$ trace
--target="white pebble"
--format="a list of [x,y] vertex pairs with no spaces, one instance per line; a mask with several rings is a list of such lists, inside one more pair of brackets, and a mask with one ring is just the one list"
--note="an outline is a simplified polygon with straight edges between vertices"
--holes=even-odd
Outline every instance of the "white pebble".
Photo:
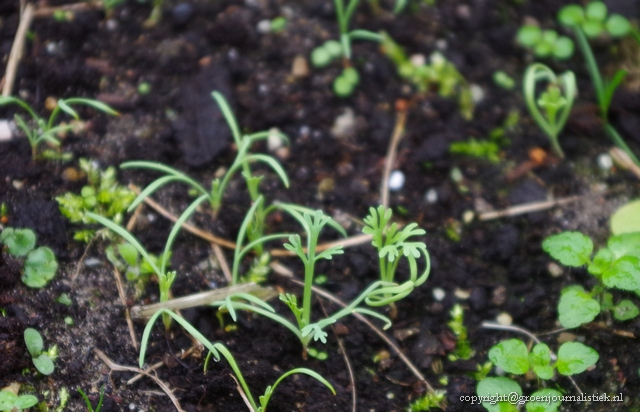
[[271,30],[271,23],[269,20],[265,19],[266,20],[261,20],[257,25],[257,31],[260,33],[265,34],[270,32]]
[[477,104],[483,100],[485,96],[485,93],[483,89],[479,85],[475,84],[470,84],[469,89],[471,93],[472,101]]
[[404,185],[405,181],[405,177],[404,173],[398,170],[393,170],[390,175],[388,184],[390,192],[391,191],[398,191],[402,189]]
[[331,133],[338,139],[347,139],[351,138],[355,135],[356,127],[356,120],[354,112],[351,108],[346,108],[335,120],[333,125],[331,129]]
[[4,120],[0,120],[0,141],[8,141],[12,139],[13,135],[13,130],[12,123],[14,122],[5,119]]
[[269,135],[267,139],[267,145],[268,151],[272,153],[282,147],[284,143],[284,140],[279,133],[279,128],[271,128],[269,131]]
[[601,170],[608,171],[613,167],[613,161],[611,157],[608,153],[603,153],[597,156],[597,163]]
[[550,262],[547,269],[552,277],[558,277],[562,275],[563,274],[563,270],[559,265],[554,262]]
[[445,298],[446,294],[445,290],[441,288],[434,288],[432,292],[433,298],[437,301],[441,301]]
[[430,204],[434,204],[436,203],[438,199],[438,195],[436,189],[432,188],[428,190],[425,195],[425,201]]
[[496,318],[497,323],[504,326],[508,326],[512,324],[513,320],[512,316],[505,312],[500,313]]
[[413,66],[417,67],[424,66],[426,63],[426,57],[422,54],[414,54],[410,56],[410,61]]
[[114,31],[118,28],[118,24],[117,20],[114,19],[110,19],[106,21],[106,27],[108,31]]
[[472,222],[475,216],[475,213],[471,210],[466,210],[463,214],[462,219],[465,224],[468,224]]
[[435,47],[439,50],[445,51],[448,47],[448,44],[446,40],[444,39],[438,39],[435,43]]
[[471,293],[470,290],[465,290],[458,288],[456,288],[454,292],[454,294],[458,299],[465,300],[469,298]]

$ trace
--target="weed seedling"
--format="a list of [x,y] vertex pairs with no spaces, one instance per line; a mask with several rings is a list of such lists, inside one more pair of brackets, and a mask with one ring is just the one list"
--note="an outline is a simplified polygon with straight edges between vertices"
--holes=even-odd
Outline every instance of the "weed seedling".
[[31,117],[35,125],[29,125],[25,119],[18,114],[13,115],[16,123],[25,134],[29,141],[32,151],[32,158],[35,160],[38,154],[38,147],[45,141],[56,147],[60,145],[60,140],[55,136],[59,133],[73,129],[73,125],[56,124],[58,117],[62,111],[73,117],[75,120],[80,120],[79,114],[71,107],[75,105],[85,105],[114,116],[119,114],[107,105],[96,100],[83,98],[77,98],[59,99],[48,120],[38,116],[28,103],[18,98],[1,96],[0,99],[0,106],[14,104],[19,106],[26,111]]
[[[73,223],[81,223],[85,224],[94,223],[86,214],[91,212],[110,219],[121,225],[126,210],[135,198],[135,194],[127,188],[120,185],[116,179],[116,171],[114,167],[109,167],[102,172],[96,163],[87,159],[79,159],[79,168],[87,175],[87,185],[82,188],[80,194],[68,192],[56,197],[61,213]],[[97,231],[84,228],[75,231],[73,239],[87,243],[97,235],[104,237],[110,235],[108,230]]]
[[618,70],[610,81],[603,80],[587,38],[593,38],[605,35],[618,38],[626,36],[631,30],[631,25],[625,17],[615,14],[607,16],[607,8],[605,4],[599,1],[594,1],[587,4],[584,8],[575,4],[565,6],[558,12],[558,19],[561,24],[572,29],[576,37],[578,46],[585,59],[587,66],[596,94],[600,111],[600,116],[604,124],[605,131],[618,147],[626,152],[629,157],[638,165],[640,162],[620,135],[610,123],[608,116],[609,108],[615,91],[628,73],[623,70]]
[[27,394],[25,395],[18,395],[18,390],[14,391],[11,386],[0,390],[0,411],[5,411],[9,412],[26,410],[30,408],[38,403],[38,399],[36,396]]
[[[105,252],[108,260],[119,270],[125,273],[127,280],[135,284],[136,294],[137,298],[141,295],[149,281],[151,276],[155,273],[153,268],[140,254],[134,246],[128,243],[124,242],[115,247],[111,246],[107,247]],[[163,260],[162,256],[159,257],[149,254],[149,258],[153,264],[158,265]]]
[[628,300],[623,300],[614,306],[612,295],[606,289],[619,289],[627,291],[640,291],[640,232],[628,233],[610,237],[607,243],[607,247],[600,249],[592,259],[593,243],[590,238],[579,232],[564,232],[545,239],[542,244],[543,249],[562,264],[571,267],[579,267],[587,265],[587,271],[597,279],[599,283],[590,291],[586,291],[581,285],[573,285],[563,289],[558,307],[559,321],[565,328],[574,328],[591,321],[602,311],[611,311],[615,319],[623,321],[637,316],[639,312],[637,306]]
[[5,244],[9,253],[14,256],[19,257],[24,259],[24,268],[22,276],[22,281],[28,286],[34,288],[41,288],[54,278],[58,267],[58,263],[54,253],[50,248],[42,246],[35,249],[36,241],[36,234],[30,229],[16,229],[8,227],[4,229],[0,236],[0,242]]
[[574,46],[573,42],[569,37],[563,36],[559,36],[557,32],[553,30],[543,30],[534,25],[524,25],[519,30],[517,34],[517,41],[524,47],[533,51],[536,57],[542,58],[551,56],[561,60],[569,59],[572,55],[574,50]]
[[100,395],[98,403],[94,409],[89,398],[88,397],[81,388],[76,389],[80,394],[84,400],[87,406],[87,411],[90,412],[100,412],[102,406],[104,394],[105,391],[103,386],[100,391]]
[[[563,159],[564,155],[558,141],[558,136],[566,123],[574,102],[577,92],[576,80],[573,72],[568,71],[558,76],[548,67],[540,63],[535,63],[528,67],[524,77],[523,90],[526,103],[530,113],[538,125],[549,138],[554,152]],[[541,81],[547,82],[547,89],[536,99],[536,84]],[[540,109],[544,110],[544,116],[541,112]]]
[[24,337],[25,343],[30,354],[34,365],[41,374],[45,375],[49,375],[53,373],[55,368],[53,363],[58,354],[57,344],[45,351],[44,348],[44,343],[42,337],[38,331],[32,328],[27,328],[24,332]]
[[450,313],[451,317],[451,321],[447,324],[457,338],[455,351],[448,356],[449,360],[454,361],[459,359],[466,360],[470,359],[475,354],[471,347],[470,343],[467,339],[467,329],[464,324],[464,314],[462,306],[456,303],[453,307]]

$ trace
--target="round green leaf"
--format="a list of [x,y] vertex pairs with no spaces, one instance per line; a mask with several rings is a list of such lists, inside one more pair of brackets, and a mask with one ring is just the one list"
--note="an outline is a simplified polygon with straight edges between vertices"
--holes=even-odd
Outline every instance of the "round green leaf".
[[577,374],[582,372],[596,363],[599,358],[598,352],[591,348],[578,342],[566,342],[558,349],[558,358],[556,365],[559,373],[566,376]]
[[607,246],[612,254],[614,259],[618,259],[624,256],[634,256],[640,258],[640,232],[636,232],[632,233],[625,233],[611,237],[608,241]]
[[604,28],[603,23],[598,21],[588,20],[582,24],[582,28],[587,37],[594,38],[599,36],[603,32]]
[[640,259],[634,256],[624,256],[613,263],[611,267],[602,274],[602,281],[607,287],[633,291],[640,289]]
[[29,352],[32,357],[38,356],[42,351],[44,347],[43,339],[38,331],[32,328],[26,328],[24,332],[24,337],[25,343]]
[[628,300],[622,300],[612,309],[614,318],[617,320],[622,321],[633,319],[639,315],[640,311],[636,305],[632,301]]
[[564,7],[559,11],[558,15],[558,19],[560,23],[566,26],[574,26],[580,24],[584,21],[584,12],[581,6],[575,4],[571,4]]
[[35,358],[32,359],[35,366],[41,374],[45,375],[49,375],[53,373],[55,367],[52,360],[45,354],[42,354]]
[[58,266],[54,253],[49,247],[40,247],[39,248],[29,253],[25,262],[24,271],[22,278],[23,282],[29,287],[38,288],[42,287],[55,276]]
[[[485,378],[478,383],[476,390],[477,395],[487,398],[496,396],[496,394],[502,395],[506,395],[510,397],[514,395],[518,397],[517,401],[522,394],[522,390],[518,383],[508,378],[500,377],[494,377],[492,378]],[[483,401],[482,406],[490,412],[518,411],[517,410],[516,406],[508,402],[498,402],[492,403],[488,401]]]
[[620,208],[611,216],[610,221],[611,231],[615,236],[623,233],[640,232],[640,199],[628,203]]
[[607,15],[607,9],[606,5],[602,2],[598,1],[594,1],[586,4],[585,12],[587,19],[602,22],[604,21]]
[[25,255],[35,247],[36,239],[35,233],[30,229],[20,229],[6,228],[0,235],[0,242],[4,243],[8,248],[8,250],[11,255],[20,257]]
[[541,30],[538,26],[530,25],[523,25],[518,31],[516,37],[518,42],[522,45],[526,47],[532,47],[536,44],[541,40],[542,34]]
[[605,25],[606,31],[613,37],[623,37],[627,35],[631,30],[631,25],[628,19],[618,14],[612,14],[607,20]]
[[22,395],[18,397],[17,398],[13,405],[20,410],[26,409],[31,407],[37,404],[38,403],[38,399],[36,396],[32,395]]
[[571,289],[562,293],[558,308],[559,320],[563,327],[568,328],[574,328],[592,321],[600,312],[600,304],[586,293],[583,291],[575,289]]
[[340,97],[346,97],[350,96],[353,92],[355,85],[348,79],[343,75],[337,77],[334,81],[333,85],[333,89],[335,94]]
[[490,360],[497,366],[509,373],[518,374],[525,374],[529,369],[528,350],[525,344],[521,341],[517,339],[509,339],[511,340],[504,341],[491,348],[488,355]]
[[590,262],[590,257],[593,250],[593,244],[590,238],[579,232],[565,232],[549,237],[543,241],[542,248],[554,258],[564,265],[568,266],[577,267],[584,265]]
[[563,60],[571,57],[573,53],[574,49],[574,45],[573,41],[569,38],[565,36],[560,36],[556,41],[554,45],[553,51],[553,55],[555,58]]
[[545,57],[550,56],[553,51],[553,47],[555,46],[551,43],[545,42],[538,42],[534,47],[534,54],[539,57]]
[[611,264],[615,258],[613,252],[608,248],[603,248],[598,251],[596,255],[595,255],[591,264],[589,264],[588,268],[588,272],[594,275],[599,276],[603,273],[610,268]]
[[325,67],[331,63],[332,59],[330,54],[322,47],[317,47],[312,51],[311,56],[311,62],[313,66],[317,68],[321,68]]
[[554,370],[551,364],[551,355],[549,347],[545,343],[540,343],[535,346],[532,350],[529,355],[529,361],[534,372],[542,379],[547,380],[552,378],[554,374]]
[[355,86],[359,83],[359,75],[356,69],[352,67],[347,67],[349,68],[345,68],[342,74],[343,77],[348,81]]
[[541,389],[530,395],[530,401],[526,405],[526,412],[556,412],[561,404],[562,402],[562,393],[553,389]]
[[335,59],[341,57],[343,53],[343,49],[341,43],[335,40],[328,40],[328,41],[324,43],[323,47],[326,52],[331,56],[331,59]]
[[558,35],[556,31],[554,30],[544,30],[542,33],[542,41],[545,42],[549,43],[553,43],[558,39]]

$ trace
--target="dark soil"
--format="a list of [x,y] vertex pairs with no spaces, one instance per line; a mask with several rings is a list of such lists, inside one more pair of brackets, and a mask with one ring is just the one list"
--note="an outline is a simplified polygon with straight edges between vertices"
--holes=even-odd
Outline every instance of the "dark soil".
[[[258,131],[276,127],[291,138],[290,149],[281,161],[292,181],[287,191],[269,170],[261,187],[267,198],[323,209],[328,215],[347,217],[349,235],[359,234],[361,227],[349,218],[361,219],[377,204],[384,161],[396,119],[395,102],[400,98],[412,100],[395,167],[407,176],[403,189],[391,193],[391,204],[400,223],[416,222],[428,232],[424,238],[433,261],[428,282],[397,305],[398,315],[388,334],[436,388],[447,389],[448,411],[484,410],[459,401],[461,396],[475,394],[475,382],[468,374],[487,361],[487,350],[502,339],[521,336],[481,328],[481,323],[507,312],[516,324],[538,334],[558,330],[556,306],[561,288],[574,283],[590,285],[585,269],[564,270],[562,276],[552,278],[547,267],[552,260],[539,247],[545,237],[564,230],[581,230],[602,245],[609,234],[608,219],[613,210],[639,194],[637,182],[622,170],[600,170],[595,158],[611,146],[601,127],[590,82],[579,52],[568,63],[550,62],[555,71],[574,70],[579,78],[580,99],[560,140],[568,159],[551,161],[531,171],[515,175],[534,147],[549,150],[549,142],[528,116],[519,88],[508,92],[493,84],[492,73],[502,69],[518,81],[532,58],[514,44],[514,34],[526,15],[554,28],[554,16],[565,1],[449,0],[430,6],[411,1],[411,11],[392,16],[386,0],[377,14],[365,1],[355,14],[351,27],[388,32],[408,53],[428,55],[438,48],[483,95],[470,122],[462,118],[456,101],[431,92],[420,96],[398,78],[394,65],[370,42],[354,42],[353,55],[362,80],[354,95],[343,100],[332,95],[331,84],[340,69],[338,64],[297,77],[292,74],[292,61],[338,33],[332,3],[318,0],[213,1],[195,0],[182,3],[166,0],[161,24],[152,29],[142,28],[151,6],[134,1],[126,2],[107,16],[101,9],[78,12],[70,23],[36,18],[13,91],[43,113],[45,99],[78,96],[98,98],[122,112],[117,118],[81,109],[88,130],[65,137],[61,148],[74,154],[72,162],[33,160],[27,140],[20,137],[0,144],[0,200],[9,207],[7,226],[33,228],[40,244],[52,247],[61,262],[57,277],[43,290],[28,289],[20,280],[20,264],[4,252],[0,256],[0,388],[17,380],[55,408],[59,389],[66,386],[72,396],[65,410],[80,411],[86,408],[76,388],[89,392],[95,406],[100,388],[106,388],[102,411],[168,411],[176,409],[150,378],[126,385],[133,373],[112,371],[93,354],[96,347],[120,365],[138,365],[138,352],[133,348],[110,265],[104,255],[105,242],[96,241],[88,248],[72,239],[73,226],[60,214],[54,196],[79,191],[86,181],[72,178],[79,157],[94,159],[103,168],[130,160],[155,160],[184,171],[204,184],[234,159],[234,148],[228,128],[209,93],[218,89],[228,97],[244,131]],[[268,320],[241,313],[237,330],[225,333],[211,308],[185,310],[182,314],[212,341],[223,341],[235,357],[256,397],[284,371],[305,366],[323,375],[336,388],[336,396],[307,376],[287,379],[273,396],[269,410],[346,411],[352,408],[351,384],[343,354],[349,358],[355,378],[358,411],[401,411],[425,391],[395,354],[377,363],[372,359],[390,348],[362,323],[347,317],[329,335],[326,361],[302,360],[300,344],[288,331]],[[619,323],[603,317],[570,333],[601,353],[596,367],[574,378],[586,393],[623,394],[625,403],[565,403],[563,411],[638,411],[640,319]],[[226,362],[212,363],[203,375],[204,354],[177,359],[193,343],[176,325],[166,337],[158,324],[150,340],[146,363],[165,362],[156,375],[170,386],[186,411],[237,411],[246,409]],[[212,252],[207,242],[185,233],[178,237],[170,265],[180,273],[172,291],[178,297],[226,283],[220,270],[204,268]],[[377,260],[371,245],[362,245],[318,266],[318,272],[329,276],[324,288],[348,302],[377,277]],[[521,118],[497,164],[449,155],[449,144],[472,137],[484,140],[515,109]],[[192,221],[222,237],[234,240],[249,203],[244,184],[237,178],[231,185],[216,223],[204,209]],[[612,120],[636,152],[640,151],[637,65],[613,100]],[[492,221],[462,223],[464,213],[574,195],[585,198],[555,209]],[[39,377],[30,361],[21,335],[27,326],[41,330],[47,345],[58,344],[60,353],[53,376]],[[152,253],[160,253],[172,225],[150,209],[144,209],[135,234]],[[462,303],[474,356],[468,361],[448,361],[456,342],[447,324],[453,304]],[[17,1],[0,2],[0,54],[5,65],[19,21]],[[635,61],[637,44],[600,45],[595,52],[607,73]],[[176,215],[191,201],[185,186],[174,185],[153,196]],[[347,110],[356,116],[350,136],[338,138],[331,132],[335,119]],[[157,176],[153,172],[119,171],[120,182],[143,186]],[[640,4],[637,0],[608,1],[611,10],[638,19]],[[259,22],[283,15],[288,19],[282,33],[259,33]],[[158,301],[157,286],[152,283],[139,300],[128,287],[129,305]],[[301,289],[276,274],[267,283],[299,294]],[[316,319],[338,308],[319,298],[313,310]],[[298,230],[287,220],[272,219],[270,231]],[[576,391],[565,377],[549,383],[574,395]],[[454,167],[463,173],[465,190],[449,178]],[[300,275],[302,266],[292,258],[280,261]],[[553,348],[558,347],[558,333],[540,336]],[[538,381],[521,381],[526,394],[536,391]],[[72,297],[71,307],[55,302],[63,292]],[[137,86],[148,81],[152,92],[140,96]],[[12,118],[15,107],[0,108],[2,118]],[[433,297],[436,287],[446,292],[442,301]],[[435,203],[425,200],[429,190],[438,194]],[[287,313],[283,304],[272,302],[279,312]],[[139,339],[145,324],[135,324]],[[69,316],[76,323],[69,327],[63,320]],[[254,149],[267,152],[266,143]]]

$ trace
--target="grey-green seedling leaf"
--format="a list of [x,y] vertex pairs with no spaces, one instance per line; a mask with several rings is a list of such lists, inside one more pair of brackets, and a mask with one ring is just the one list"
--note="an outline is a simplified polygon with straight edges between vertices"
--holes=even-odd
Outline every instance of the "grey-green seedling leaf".
[[579,267],[590,262],[590,257],[593,250],[593,244],[590,238],[579,232],[564,232],[557,235],[554,235],[545,239],[542,244],[542,248],[554,258],[566,266]]
[[566,26],[574,26],[580,24],[584,21],[584,12],[583,8],[576,4],[572,4],[564,7],[559,11],[558,15],[558,19],[560,23]]
[[599,276],[603,273],[610,268],[611,264],[614,260],[614,255],[612,251],[608,248],[604,248],[599,250],[588,267],[588,272],[594,275]]
[[611,216],[610,221],[611,232],[615,235],[618,235],[623,233],[640,232],[640,199],[628,203],[620,208]]
[[32,359],[35,366],[41,374],[45,375],[49,375],[53,373],[55,368],[53,362],[50,357],[43,353],[37,357]]
[[28,287],[39,288],[43,287],[54,277],[58,267],[55,255],[51,249],[47,247],[39,247],[29,253],[25,262],[22,280]]
[[538,343],[532,350],[529,354],[529,360],[531,367],[538,377],[542,379],[547,380],[552,378],[554,374],[554,370],[551,364],[551,355],[549,347],[543,343]]
[[35,247],[36,241],[36,234],[30,229],[17,229],[6,227],[0,235],[0,242],[4,243],[7,247],[9,252],[11,255],[21,257],[26,255]]
[[517,339],[511,339],[499,343],[491,348],[488,355],[490,360],[497,366],[509,373],[518,374],[525,374],[529,369],[528,350],[525,344],[521,341]]
[[640,314],[640,311],[636,305],[632,301],[628,300],[622,300],[616,306],[612,308],[614,318],[620,321],[624,321],[632,319],[636,317]]
[[631,31],[632,27],[628,19],[618,14],[613,14],[606,20],[605,27],[608,33],[613,37],[623,37],[627,35]]
[[585,8],[585,13],[587,18],[591,20],[600,21],[604,21],[607,15],[607,8],[605,4],[599,1],[595,1],[587,4]]
[[600,312],[600,304],[580,287],[563,289],[560,301],[558,305],[559,320],[563,327],[568,328],[574,328],[592,321]]
[[561,404],[562,402],[562,393],[554,389],[547,389],[549,388],[539,390],[530,395],[530,398],[537,399],[526,403],[526,412],[556,412]]
[[25,343],[29,352],[32,357],[37,357],[42,351],[44,347],[44,343],[42,337],[38,331],[32,328],[26,328],[24,332],[24,337]]
[[624,256],[634,256],[640,258],[640,232],[635,232],[631,233],[625,233],[611,237],[608,241],[608,249],[612,252],[614,259],[618,259]]
[[603,283],[610,288],[619,288],[619,289],[632,291],[640,289],[640,258],[633,256],[625,256],[616,260],[609,269],[602,274]]
[[522,45],[526,47],[532,47],[538,43],[542,39],[542,34],[541,30],[538,26],[532,25],[523,25],[519,30],[517,34],[517,41]]
[[[522,390],[518,383],[508,378],[500,377],[493,377],[484,379],[478,383],[476,391],[477,395],[486,399],[495,398],[497,394],[508,396],[515,394],[519,398],[522,394]],[[482,406],[490,412],[506,412],[517,411],[517,407],[514,405],[504,401],[500,402],[490,401],[482,401]]]
[[134,246],[128,243],[122,243],[117,246],[118,251],[124,260],[126,261],[128,265],[133,266],[137,266],[139,254]]
[[587,346],[578,342],[565,342],[558,350],[556,366],[560,374],[567,376],[581,373],[596,363],[599,358],[598,352]]

